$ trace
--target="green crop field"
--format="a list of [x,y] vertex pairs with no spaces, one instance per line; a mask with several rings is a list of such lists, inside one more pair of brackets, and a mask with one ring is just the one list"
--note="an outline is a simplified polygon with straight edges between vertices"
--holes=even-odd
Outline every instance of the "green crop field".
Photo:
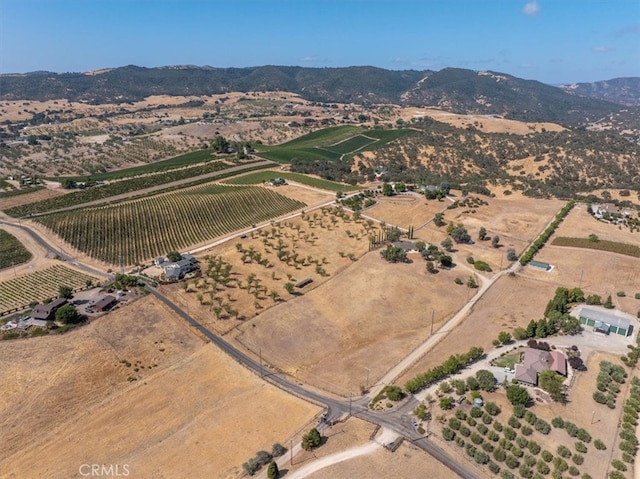
[[358,151],[366,151],[394,140],[408,134],[412,131],[407,129],[389,130],[367,129],[355,126],[337,126],[323,129],[307,134],[283,144],[274,146],[262,146],[258,155],[276,162],[290,162],[295,159],[306,161],[314,161],[323,160],[338,161],[342,155],[351,155]]
[[340,142],[336,144],[328,146],[322,148],[341,155],[349,153],[354,152],[366,146],[378,141],[377,139],[373,139],[362,135],[357,135],[345,140]]
[[592,241],[588,238],[558,237],[552,241],[552,245],[561,246],[565,246],[582,248],[598,250],[612,252],[635,257],[640,257],[640,249],[637,245],[615,242],[604,240]]
[[188,247],[236,230],[274,218],[306,206],[304,203],[283,196],[271,190],[259,187],[214,185],[209,183],[204,185],[111,205],[43,216],[36,219],[78,249],[93,257],[111,264],[133,265],[174,250],[183,250]]
[[22,245],[19,240],[5,230],[0,229],[0,269],[6,268],[29,261],[33,255]]
[[340,191],[345,192],[357,189],[357,187],[347,184],[334,182],[313,177],[298,173],[271,171],[260,171],[232,178],[223,183],[238,185],[249,185],[262,183],[278,177],[304,184],[317,188],[335,192]]
[[11,311],[27,308],[31,302],[44,300],[57,297],[60,286],[67,286],[75,290],[86,288],[87,280],[97,285],[97,278],[84,274],[61,265],[55,265],[47,269],[23,275],[0,283],[0,315]]

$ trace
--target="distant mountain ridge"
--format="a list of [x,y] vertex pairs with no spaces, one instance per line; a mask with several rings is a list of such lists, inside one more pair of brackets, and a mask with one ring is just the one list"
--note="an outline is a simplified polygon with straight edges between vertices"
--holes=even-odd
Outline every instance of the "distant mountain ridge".
[[604,100],[628,106],[640,106],[640,77],[627,77],[589,83],[577,83],[569,85],[562,85],[560,88],[565,92],[576,95]]
[[589,98],[532,80],[524,80],[507,74],[488,71],[484,72],[455,68],[446,68],[437,72],[408,70],[398,71],[366,66],[339,68],[311,68],[283,66],[265,66],[246,68],[221,68],[181,65],[153,68],[131,66],[80,73],[59,73],[42,72],[0,75],[0,100],[37,100],[64,99],[94,103],[118,103],[140,100],[151,95],[209,95],[237,91],[244,92],[268,90],[293,92],[311,101],[370,104],[387,103],[418,106],[439,107],[456,113],[493,114],[524,121],[549,121],[572,125],[583,125],[620,109],[621,105],[600,99]]

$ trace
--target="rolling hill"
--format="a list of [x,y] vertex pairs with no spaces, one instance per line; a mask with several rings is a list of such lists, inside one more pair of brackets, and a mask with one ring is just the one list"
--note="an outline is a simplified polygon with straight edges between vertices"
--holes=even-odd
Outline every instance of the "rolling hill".
[[563,85],[559,88],[568,93],[580,96],[604,100],[627,106],[640,106],[640,77],[629,77],[627,78],[618,78],[609,80],[590,83],[576,83],[569,85]]
[[494,114],[517,120],[557,122],[568,125],[583,125],[619,110],[621,105],[598,99],[582,97],[536,81],[525,80],[501,73],[449,68],[437,72],[408,70],[396,71],[366,66],[342,68],[312,68],[277,66],[265,66],[249,68],[219,68],[186,66],[151,68],[128,66],[85,73],[59,73],[43,72],[1,75],[2,88],[0,100],[35,100],[64,99],[94,103],[121,103],[139,100],[151,95],[201,95],[220,94],[232,91],[286,91],[299,94],[308,100],[323,102],[351,102],[363,104],[389,103],[419,106],[433,106],[459,113]]

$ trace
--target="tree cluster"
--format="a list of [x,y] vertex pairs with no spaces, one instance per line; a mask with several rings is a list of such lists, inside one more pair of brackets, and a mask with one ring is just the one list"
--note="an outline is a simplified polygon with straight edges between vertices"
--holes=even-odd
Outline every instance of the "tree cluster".
[[414,377],[405,383],[405,388],[412,394],[417,392],[431,384],[459,371],[463,368],[479,359],[484,353],[483,349],[479,347],[472,347],[467,353],[461,354],[452,354],[444,363]]

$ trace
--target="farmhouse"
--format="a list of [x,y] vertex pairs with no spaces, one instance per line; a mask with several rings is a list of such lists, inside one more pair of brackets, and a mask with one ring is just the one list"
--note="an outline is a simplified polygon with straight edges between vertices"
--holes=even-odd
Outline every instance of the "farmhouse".
[[54,319],[56,311],[62,306],[66,304],[67,300],[63,298],[59,298],[47,304],[40,304],[34,307],[31,313],[31,318],[38,320],[49,321]]
[[399,248],[403,250],[408,253],[414,252],[418,252],[418,249],[415,243],[408,241],[397,241],[392,243],[394,247]]
[[520,382],[531,385],[536,386],[538,381],[538,374],[543,371],[548,370],[554,371],[564,376],[568,375],[567,374],[566,357],[559,351],[546,351],[530,348],[526,348],[522,364],[516,364],[515,379]]
[[596,204],[595,203],[590,206],[590,211],[596,218],[601,219],[612,219],[626,217],[631,217],[633,214],[633,210],[628,208],[620,208],[614,204],[610,203]]
[[108,310],[112,308],[117,302],[116,298],[110,295],[107,295],[100,300],[94,305],[94,309],[103,312]]
[[193,256],[185,254],[182,259],[176,262],[166,262],[162,263],[162,267],[164,270],[165,279],[168,281],[177,281],[184,277],[184,275],[195,270],[196,268],[196,261]]
[[595,332],[601,332],[605,334],[613,333],[624,336],[629,336],[632,331],[632,326],[630,320],[620,315],[620,313],[615,311],[604,311],[592,308],[582,307],[578,315],[581,324],[593,327]]

